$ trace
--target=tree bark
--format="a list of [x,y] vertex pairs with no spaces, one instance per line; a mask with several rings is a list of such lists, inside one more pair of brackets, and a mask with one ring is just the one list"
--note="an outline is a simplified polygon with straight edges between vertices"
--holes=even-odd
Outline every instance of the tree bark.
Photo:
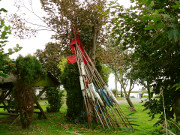
[[[180,96],[177,96],[175,103],[175,110],[176,122],[180,122]],[[179,93],[179,95],[180,95],[180,94]]]
[[[134,112],[136,112],[135,108],[130,98],[130,94],[131,90],[130,89],[128,93],[127,93],[123,85],[123,89],[124,91],[125,97],[130,107],[130,110]],[[122,85],[122,84],[121,83],[121,85]]]
[[114,75],[118,78],[117,79],[121,85],[121,89],[125,90],[124,91],[124,94],[127,101],[130,107],[130,109],[131,111],[136,112],[136,110],[130,98],[130,94],[134,86],[133,83],[132,79],[130,79],[130,87],[128,92],[127,94],[126,90],[125,86],[126,88],[125,83],[125,82],[122,76],[121,80],[117,75],[117,74]]
[[130,107],[129,109],[134,112],[136,112],[136,110],[130,98],[130,91],[127,93],[124,88],[125,97]]
[[149,83],[148,81],[147,84],[148,96],[149,101],[150,101],[152,96],[151,95]]
[[126,96],[126,99],[130,107],[134,108],[134,106],[130,98],[131,97]]
[[116,98],[118,93],[117,86],[117,77],[115,75],[115,96]]
[[121,86],[121,97],[123,97],[123,93],[122,88]]

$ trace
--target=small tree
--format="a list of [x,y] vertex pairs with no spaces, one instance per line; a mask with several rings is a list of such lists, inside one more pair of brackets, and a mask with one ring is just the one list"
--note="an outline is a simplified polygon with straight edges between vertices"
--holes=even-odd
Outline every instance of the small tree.
[[[64,69],[63,71],[62,69],[62,74],[60,78],[60,80],[64,87],[67,92],[67,98],[66,102],[67,106],[68,107],[66,116],[70,119],[73,120],[81,115],[81,113],[83,110],[83,98],[80,86],[79,78],[79,74],[77,64],[72,64],[74,65],[67,63],[63,63],[66,65]],[[61,64],[59,64],[59,67],[62,67]]]
[[[128,103],[131,108],[131,110],[136,111],[132,102],[130,98],[130,94],[131,92],[134,87],[135,81],[133,81],[133,79],[130,74],[129,74],[132,69],[132,66],[133,64],[130,59],[131,57],[132,52],[131,50],[125,51],[123,49],[123,45],[121,43],[117,44],[115,43],[116,39],[115,41],[114,37],[111,37],[107,43],[106,47],[109,49],[106,49],[108,58],[104,59],[106,63],[108,63],[110,67],[112,72],[114,73],[115,77],[116,80],[120,83],[121,87],[121,94],[122,96],[122,91],[123,89],[124,93],[126,99]],[[128,93],[126,90],[128,87],[129,85]],[[117,94],[117,88],[115,94],[116,96]]]
[[15,73],[17,76],[17,80],[15,85],[16,89],[15,92],[16,98],[18,102],[18,109],[20,112],[20,117],[23,130],[24,129],[29,128],[30,124],[32,123],[33,117],[34,105],[33,107],[34,101],[34,94],[33,83],[38,80],[38,79],[44,75],[44,72],[39,61],[34,57],[30,55],[29,55],[25,57],[19,56],[16,61],[16,69]]
[[48,88],[47,88],[46,92],[46,96],[48,99],[49,106],[47,108],[46,106],[47,112],[59,112],[60,106],[61,108],[63,101],[62,103],[63,91],[61,91],[56,87],[50,87]]
[[[123,89],[125,97],[128,103],[131,108],[129,109],[132,111],[136,111],[134,106],[130,98],[130,94],[132,90],[134,87],[134,83],[133,79],[126,76],[127,72],[128,71],[122,72],[124,71],[118,71],[120,72],[116,74],[116,76],[118,80],[121,85],[122,90]],[[128,85],[129,87],[128,91],[126,91],[127,87]]]

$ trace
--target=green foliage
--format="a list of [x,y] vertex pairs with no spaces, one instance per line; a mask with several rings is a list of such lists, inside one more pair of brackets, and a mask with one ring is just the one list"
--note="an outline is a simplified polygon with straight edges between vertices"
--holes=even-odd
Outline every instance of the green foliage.
[[112,90],[111,90],[114,95],[116,95],[116,90],[114,89]]
[[61,58],[61,63],[60,61],[57,67],[61,70],[59,71],[64,72],[64,70],[67,64],[67,59],[64,57]]
[[[175,135],[176,135],[180,134],[180,124],[174,120],[172,119],[171,119],[167,121],[168,127],[167,132],[168,130],[168,134],[172,135],[170,134]],[[164,130],[166,130],[165,127]]]
[[[166,113],[167,119],[173,118],[176,109],[173,107],[180,94],[180,90],[172,86],[180,82],[180,69],[179,71],[180,63],[180,48],[179,44],[180,38],[180,27],[178,19],[180,9],[176,7],[178,7],[180,2],[176,1],[172,1],[166,0],[163,1],[159,0],[145,1],[147,0],[136,0],[136,6],[126,9],[116,4],[115,14],[119,17],[113,17],[112,23],[116,24],[113,30],[112,36],[116,38],[116,45],[123,44],[122,49],[125,51],[129,50],[133,50],[132,56],[130,58],[133,64],[131,68],[132,69],[131,74],[134,79],[140,81],[138,82],[144,85],[147,81],[151,88],[153,86],[153,93],[159,94],[161,89],[163,89],[163,94],[165,99],[165,103]],[[160,114],[160,120],[161,124],[164,120],[163,113],[162,97],[160,95],[159,98],[148,101],[145,106],[150,109],[150,116],[154,117],[155,114]],[[177,103],[175,108],[179,106]]]
[[[71,28],[76,28],[78,27],[80,31],[79,34],[81,38],[82,43],[86,49],[87,50],[91,52],[92,48],[93,38],[96,38],[97,47],[100,47],[100,44],[103,44],[105,40],[104,41],[106,33],[107,32],[102,32],[104,31],[103,26],[107,23],[107,19],[108,15],[104,10],[106,5],[106,0],[95,0],[92,2],[85,1],[82,3],[83,2],[79,0],[75,1],[66,1],[62,0],[52,1],[45,1],[41,0],[42,8],[43,9],[50,15],[45,18],[45,22],[49,25],[47,26],[55,26],[50,28],[52,29],[52,30],[59,33],[59,34],[54,35],[53,38],[58,41],[60,41],[59,47],[61,50],[61,55],[67,55],[67,53],[70,53],[69,46],[69,42],[73,37],[72,38],[73,29]],[[49,5],[54,5],[55,7],[53,8],[49,8]],[[94,37],[95,35],[95,30],[96,32],[96,37]],[[57,10],[59,14],[56,14]],[[59,23],[62,22],[64,23]]]
[[17,111],[18,105],[17,99],[15,97],[15,87],[14,87],[11,93],[10,98],[8,101],[8,105],[10,109]]
[[16,60],[16,71],[14,72],[16,75],[17,76],[17,80],[15,84],[15,96],[18,103],[18,109],[20,112],[20,117],[23,130],[24,129],[29,128],[31,124],[33,119],[34,105],[34,92],[33,85],[37,80],[43,76],[44,76],[44,71],[41,66],[40,62],[34,57],[30,55],[29,55],[25,57],[19,56]]
[[37,50],[36,55],[38,58],[42,66],[47,72],[49,74],[58,81],[59,81],[58,79],[61,73],[59,68],[57,66],[61,59],[61,55],[62,51],[60,45],[56,43],[51,43],[51,42],[47,44],[46,45],[44,50]]
[[148,95],[142,95],[142,98],[148,98]]
[[[7,78],[8,76],[7,74],[11,72],[14,67],[14,63],[10,60],[9,55],[10,55],[20,50],[21,48],[23,48],[18,45],[12,49],[9,49],[9,52],[7,53],[4,52],[4,46],[5,48],[7,41],[8,43],[8,35],[12,34],[11,33],[10,26],[6,26],[5,23],[4,19],[1,19],[0,22],[0,77]],[[6,12],[8,11],[3,8],[1,8],[0,11],[0,19],[1,17],[1,12]]]
[[96,66],[96,67],[102,78],[105,82],[107,85],[108,81],[108,80],[110,72],[109,67],[103,64],[99,61],[97,59]]
[[62,100],[63,95],[64,97],[63,92],[64,91],[57,89],[59,88],[53,87],[48,87],[46,90],[46,96],[48,100],[49,106],[45,109],[47,109],[47,112],[59,112],[60,109],[63,103]]
[[[60,68],[62,73],[60,80],[67,92],[67,101],[66,103],[68,107],[67,114],[68,117],[72,119],[74,119],[80,116],[82,111],[84,111],[83,108],[83,103],[84,103],[80,86],[79,77],[79,71],[76,63],[72,65],[66,62],[68,61],[64,58],[64,60],[63,58],[59,64],[58,63],[58,68]],[[102,64],[98,61],[97,60],[96,67],[97,69],[106,83],[108,82],[109,70],[110,69],[106,66]]]
[[83,99],[81,90],[80,85],[79,78],[79,74],[77,64],[73,64],[66,63],[66,65],[64,69],[64,71],[61,76],[60,79],[61,85],[62,83],[64,87],[67,92],[67,98],[66,102],[67,106],[68,107],[66,116],[71,120],[73,120],[81,115],[81,112],[84,111],[83,108]]
[[55,86],[59,85],[58,81],[55,80],[57,79],[55,79],[48,74],[47,73],[47,77],[43,78],[40,77],[37,82],[34,83],[33,86],[37,86],[48,87],[57,87]]
[[173,87],[177,88],[176,89],[176,90],[180,89],[180,83],[176,83]]
[[1,8],[0,11],[1,13],[1,11],[6,12],[7,12],[7,10],[3,8]]
[[29,85],[27,86],[32,86],[33,84],[34,83],[39,79],[43,77],[44,77],[45,73],[40,63],[37,59],[36,57],[29,55],[25,57],[24,57],[20,55],[16,60],[16,69],[15,74],[17,75],[18,79],[19,80],[23,80],[25,84]]

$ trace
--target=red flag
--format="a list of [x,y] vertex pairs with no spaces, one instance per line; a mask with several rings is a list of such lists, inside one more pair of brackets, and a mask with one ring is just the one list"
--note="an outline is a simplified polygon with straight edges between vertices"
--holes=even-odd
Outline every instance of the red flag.
[[[89,60],[89,59],[86,55],[84,51],[84,48],[80,40],[80,38],[78,34],[76,35],[76,39],[72,40],[70,44],[70,46],[72,49],[72,53],[75,54],[76,46],[76,42],[77,44],[77,45],[79,48],[82,54],[83,61],[85,65],[86,67],[86,65]],[[68,63],[73,64],[76,62],[77,62],[76,55],[71,56],[67,57]],[[75,29],[73,29],[73,34],[75,34]]]
[[73,64],[77,62],[76,55],[72,55],[74,56],[69,56],[67,57],[68,63]]
[[73,29],[73,33],[75,36],[75,29]]
[[71,47],[76,44],[76,43],[75,39],[71,41],[70,46]]

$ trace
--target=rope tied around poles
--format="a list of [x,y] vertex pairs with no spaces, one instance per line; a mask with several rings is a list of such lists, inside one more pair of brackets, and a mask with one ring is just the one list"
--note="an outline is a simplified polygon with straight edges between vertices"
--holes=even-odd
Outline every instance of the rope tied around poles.
[[94,64],[89,57],[84,48],[82,44],[80,39],[79,34],[75,34],[75,28],[73,31],[75,38],[71,41],[70,46],[71,49],[72,47],[72,52],[74,55],[67,57],[68,63],[73,64],[77,62],[78,67],[80,76],[79,79],[85,106],[87,117],[89,128],[91,128],[94,121],[101,124],[103,128],[108,128],[108,129],[112,128],[116,129],[117,128],[127,128],[132,129],[133,133],[135,131],[134,130],[128,119],[125,115],[120,107],[118,102],[111,90],[109,90],[106,84],[97,70]]

